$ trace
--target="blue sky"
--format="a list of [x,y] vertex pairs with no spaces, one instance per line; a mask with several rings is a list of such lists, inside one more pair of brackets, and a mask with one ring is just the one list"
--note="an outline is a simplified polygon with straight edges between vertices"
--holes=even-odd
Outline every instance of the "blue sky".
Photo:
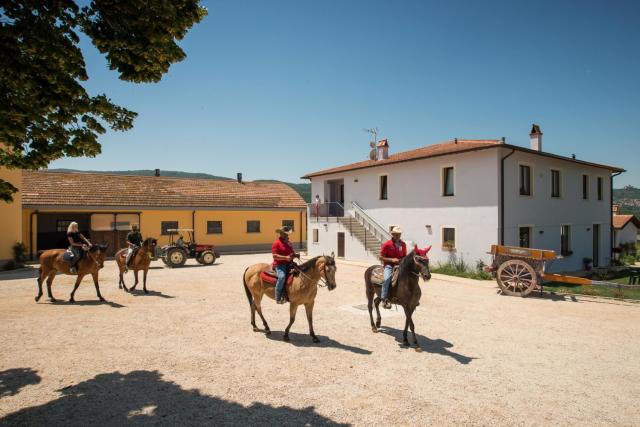
[[95,158],[64,159],[51,163],[51,167],[105,170],[162,168],[230,176],[242,171],[246,179],[270,178],[294,181],[307,172],[367,158],[369,137],[362,128],[379,127],[381,137],[389,138],[392,153],[455,138],[507,138],[508,144],[527,145],[531,122],[541,124],[545,151],[623,167],[629,171],[616,179],[616,187],[629,184],[640,185],[640,2],[634,1],[387,1],[203,1],[210,15],[180,43],[188,57],[172,67],[161,83],[140,85],[120,82],[91,44],[83,42],[90,79],[85,85],[91,94],[107,93],[113,101],[139,113],[134,130],[124,133],[109,132],[101,138],[103,153]]

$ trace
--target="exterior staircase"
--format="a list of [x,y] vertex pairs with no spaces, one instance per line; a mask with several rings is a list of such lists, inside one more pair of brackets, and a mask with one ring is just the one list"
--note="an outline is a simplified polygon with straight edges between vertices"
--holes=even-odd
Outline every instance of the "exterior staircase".
[[353,214],[338,218],[338,220],[341,224],[351,235],[355,237],[361,242],[368,252],[377,257],[380,249],[381,244],[391,238],[390,233],[372,218],[359,206],[357,202],[352,202],[352,206]]

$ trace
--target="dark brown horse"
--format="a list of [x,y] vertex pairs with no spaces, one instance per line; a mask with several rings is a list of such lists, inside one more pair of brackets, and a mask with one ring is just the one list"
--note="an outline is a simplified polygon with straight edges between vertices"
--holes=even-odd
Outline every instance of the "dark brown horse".
[[93,279],[97,295],[100,301],[105,301],[100,292],[98,280],[98,272],[104,265],[105,253],[109,244],[103,245],[95,244],[85,251],[83,258],[76,265],[76,274],[70,271],[71,264],[63,259],[66,249],[54,249],[43,251],[39,257],[40,266],[39,271],[39,276],[37,280],[38,286],[38,295],[34,298],[37,303],[43,295],[42,284],[46,278],[48,298],[53,302],[57,300],[52,296],[51,286],[55,276],[58,272],[69,275],[76,275],[77,277],[74,288],[70,296],[69,302],[75,302],[74,295],[82,280],[87,274],[91,274]]
[[127,292],[136,288],[136,287],[139,282],[138,275],[138,271],[143,270],[143,289],[144,293],[148,293],[146,285],[147,273],[151,262],[151,258],[155,253],[155,249],[157,245],[157,239],[149,237],[143,242],[141,246],[132,257],[129,264],[129,269],[134,271],[135,282],[133,286],[128,290],[124,281],[124,276],[127,250],[126,248],[119,251],[115,254],[115,259],[119,269],[119,288]]
[[[314,332],[312,316],[317,290],[317,286],[321,279],[324,279],[329,290],[335,289],[337,285],[335,281],[336,265],[334,258],[329,256],[318,256],[296,267],[297,273],[290,284],[286,284],[287,293],[290,305],[290,320],[283,337],[285,341],[289,341],[289,331],[295,320],[297,310],[300,305],[304,305],[309,325],[309,332],[313,342],[320,342]],[[246,294],[251,310],[251,324],[255,332],[259,331],[255,321],[255,315],[257,311],[263,323],[267,336],[271,331],[262,313],[261,302],[264,295],[275,300],[275,285],[265,282],[261,277],[261,273],[272,268],[270,264],[260,263],[248,267],[243,274],[243,282]]]
[[[427,254],[431,246],[422,250],[416,246],[412,252],[403,258],[400,264],[397,279],[397,284],[390,289],[390,301],[403,307],[406,318],[403,334],[403,344],[408,346],[407,329],[410,327],[414,343],[417,349],[418,345],[414,325],[412,318],[415,309],[419,304],[421,296],[421,290],[419,284],[419,277],[426,281],[431,279],[431,274],[429,268],[429,260]],[[381,316],[379,308],[380,301],[381,287],[380,279],[376,280],[372,280],[373,271],[380,268],[381,266],[375,265],[368,268],[365,272],[364,276],[366,287],[366,293],[371,325],[373,332],[377,332],[381,324]],[[374,303],[377,314],[377,318],[375,324],[373,319],[372,310]]]

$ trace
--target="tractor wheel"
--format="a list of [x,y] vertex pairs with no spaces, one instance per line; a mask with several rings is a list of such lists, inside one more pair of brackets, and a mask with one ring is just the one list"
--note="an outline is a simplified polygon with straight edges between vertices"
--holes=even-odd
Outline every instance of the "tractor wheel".
[[199,258],[200,262],[204,265],[210,265],[214,264],[216,259],[215,254],[211,251],[206,251],[202,252]]
[[498,269],[496,276],[498,284],[501,289],[503,294],[513,296],[518,296],[525,297],[534,290],[537,285],[537,274],[531,265],[523,260],[511,259],[501,264]]
[[162,262],[166,265],[168,265],[168,261],[166,255],[165,255],[161,256],[161,258]]
[[183,250],[176,248],[169,250],[166,257],[168,266],[173,268],[178,267],[182,267],[186,262],[187,256]]

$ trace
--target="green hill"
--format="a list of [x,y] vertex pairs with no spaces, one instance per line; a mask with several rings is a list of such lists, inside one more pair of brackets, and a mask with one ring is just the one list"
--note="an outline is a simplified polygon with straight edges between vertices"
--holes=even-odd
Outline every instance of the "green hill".
[[[108,171],[93,171],[89,170],[85,171],[81,170],[61,168],[54,169],[48,169],[49,171],[56,172],[98,173],[107,174],[127,175],[146,176],[154,176],[155,170],[148,169],[136,170]],[[233,180],[233,178],[218,176],[205,173],[199,173],[162,170],[160,175],[167,177],[189,178],[196,179],[229,180]],[[311,203],[311,185],[308,183],[292,183],[275,180],[263,179],[265,180],[255,180],[255,182],[282,182],[288,185],[296,191],[307,203]]]
[[624,214],[634,214],[640,219],[640,189],[632,186],[627,186],[620,189],[613,189],[613,199],[615,203],[620,205],[620,212]]

